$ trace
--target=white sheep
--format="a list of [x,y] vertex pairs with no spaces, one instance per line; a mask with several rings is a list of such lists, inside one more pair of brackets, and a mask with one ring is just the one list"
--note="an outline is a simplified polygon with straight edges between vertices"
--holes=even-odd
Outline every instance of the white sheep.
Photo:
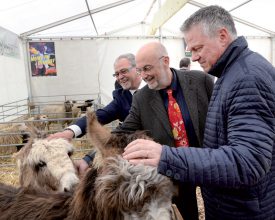
[[48,124],[48,122],[47,118],[48,119],[47,115],[36,115],[27,119],[28,122],[26,122],[27,124],[35,127],[39,130],[44,131]]
[[71,101],[67,101],[63,103],[65,104],[60,105],[56,104],[57,105],[49,105],[42,108],[42,114],[47,116],[48,119],[54,119],[52,120],[48,120],[48,124],[47,125],[49,131],[49,125],[55,122],[56,122],[62,126],[63,128],[70,123],[71,123],[71,120],[63,120],[61,121],[56,119],[72,118],[72,111],[73,103],[69,102]]

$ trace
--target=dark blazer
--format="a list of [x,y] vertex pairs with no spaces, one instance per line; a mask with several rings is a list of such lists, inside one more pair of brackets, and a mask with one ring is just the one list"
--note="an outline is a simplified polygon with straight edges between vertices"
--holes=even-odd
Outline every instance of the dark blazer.
[[[113,91],[113,99],[108,105],[103,108],[96,111],[96,113],[98,120],[101,124],[107,124],[117,119],[121,121],[124,121],[128,114],[132,103],[132,95],[129,90],[124,90],[120,88]],[[86,134],[86,130],[87,122],[86,116],[83,117],[76,121],[75,125],[79,126],[82,132],[82,135]]]
[[[165,106],[159,91],[150,89],[147,85],[135,94],[129,114],[120,128],[123,130],[148,130],[154,140],[164,145],[175,146],[172,131]],[[185,101],[187,105],[192,123],[199,143],[198,147],[202,145],[204,132],[205,123],[208,107],[213,88],[213,80],[206,73],[199,71],[181,71],[175,70]],[[195,186],[187,184],[179,184],[178,196],[173,198],[173,201],[177,206],[180,212],[185,220],[198,220],[198,212]],[[169,176],[169,172],[165,175]]]
[[[128,116],[121,127],[124,130],[149,130],[155,141],[165,145],[174,146],[174,141],[171,127],[169,122],[168,115],[159,91],[150,89],[146,86],[137,92],[133,99],[132,106]],[[205,121],[208,107],[213,87],[213,81],[207,74],[200,71],[190,70],[192,71],[180,71],[175,69],[178,79],[180,85],[187,105],[196,135],[200,145],[202,145]]]

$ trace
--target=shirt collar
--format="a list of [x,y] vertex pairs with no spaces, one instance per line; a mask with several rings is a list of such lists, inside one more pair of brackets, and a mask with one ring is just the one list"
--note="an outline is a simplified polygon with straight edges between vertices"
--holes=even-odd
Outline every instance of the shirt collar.
[[171,69],[172,73],[172,80],[171,84],[167,89],[166,87],[166,91],[168,89],[173,89],[171,90],[175,91],[177,90],[177,86],[178,82],[177,84],[178,80],[175,72],[173,69]]
[[132,95],[138,90],[142,88],[146,85],[145,81],[141,80],[141,82],[137,90],[129,90]]

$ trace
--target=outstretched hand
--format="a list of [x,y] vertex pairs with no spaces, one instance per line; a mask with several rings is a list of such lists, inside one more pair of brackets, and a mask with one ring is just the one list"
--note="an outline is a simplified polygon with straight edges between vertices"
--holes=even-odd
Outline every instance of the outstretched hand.
[[160,160],[162,149],[162,145],[159,144],[151,140],[139,139],[138,139],[127,145],[128,146],[124,149],[123,158],[129,161],[130,163],[135,164],[141,164],[154,166],[158,166]]
[[79,177],[82,178],[88,170],[89,166],[87,162],[83,159],[79,159],[81,160],[75,160],[74,163],[76,169],[77,169]]
[[64,130],[66,131],[59,132],[52,134],[50,134],[47,138],[48,140],[60,138],[63,138],[69,141],[71,141],[74,136],[74,132],[70,130]]

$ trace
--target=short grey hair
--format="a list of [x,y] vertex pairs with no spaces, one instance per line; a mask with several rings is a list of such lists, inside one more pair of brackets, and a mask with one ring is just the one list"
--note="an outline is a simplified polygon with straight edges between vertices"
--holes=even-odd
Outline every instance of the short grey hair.
[[195,25],[201,25],[205,34],[210,37],[214,37],[216,34],[217,30],[223,27],[225,27],[228,31],[232,38],[235,39],[237,38],[237,33],[233,19],[229,12],[225,10],[225,9],[221,7],[216,5],[211,5],[213,6],[208,6],[200,9],[190,16],[183,24],[180,29],[183,33],[187,32]]
[[116,58],[115,63],[114,61],[114,66],[115,66],[117,62],[121,59],[127,59],[130,63],[132,67],[136,67],[135,55],[134,55],[131,53],[125,53],[127,54],[123,54]]

